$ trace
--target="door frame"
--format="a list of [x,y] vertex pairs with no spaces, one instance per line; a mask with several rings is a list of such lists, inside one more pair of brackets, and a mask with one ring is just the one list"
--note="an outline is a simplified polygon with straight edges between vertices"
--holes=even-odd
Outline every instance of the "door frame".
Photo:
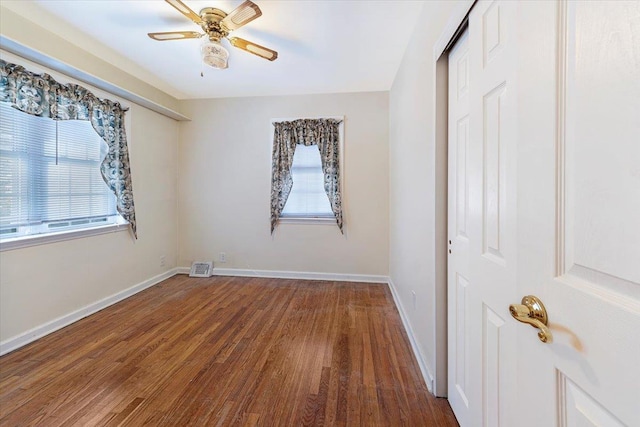
[[451,14],[448,21],[434,46],[433,55],[435,81],[434,85],[435,103],[435,118],[434,129],[435,151],[435,262],[435,360],[433,392],[437,397],[447,397],[448,359],[447,341],[448,325],[447,319],[448,305],[447,299],[448,283],[447,276],[448,246],[447,242],[448,218],[448,77],[449,70],[448,63],[448,52],[466,27],[468,15],[477,0],[466,0],[459,4]]

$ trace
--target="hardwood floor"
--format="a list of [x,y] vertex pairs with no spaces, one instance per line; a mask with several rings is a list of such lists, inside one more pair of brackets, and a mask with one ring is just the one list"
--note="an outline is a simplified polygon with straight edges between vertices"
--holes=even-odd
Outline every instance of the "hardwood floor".
[[197,426],[238,425],[282,426],[326,425],[331,426],[458,426],[446,400],[434,398],[426,389],[387,285],[354,283],[226,277],[196,279],[179,275],[0,358],[0,426],[83,426],[104,425]]

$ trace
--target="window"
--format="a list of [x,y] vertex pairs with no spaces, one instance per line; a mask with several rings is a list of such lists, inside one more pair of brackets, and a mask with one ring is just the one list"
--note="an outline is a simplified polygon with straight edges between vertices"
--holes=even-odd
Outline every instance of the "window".
[[100,165],[106,153],[107,145],[95,131],[89,121],[66,120],[57,122],[49,118],[33,116],[15,109],[8,103],[0,102],[0,241],[7,241],[26,236],[40,235],[63,231],[90,228],[124,222],[116,211],[116,198],[104,181],[100,172]]
[[324,175],[322,169],[320,153],[317,145],[307,146],[297,144],[291,170],[293,181],[293,186],[281,215],[282,218],[332,218],[334,217],[328,197],[324,189]]
[[280,220],[296,222],[301,221],[311,223],[335,224],[343,234],[343,217],[342,176],[343,161],[344,117],[333,117],[286,119],[272,119],[271,171],[270,227],[272,235]]

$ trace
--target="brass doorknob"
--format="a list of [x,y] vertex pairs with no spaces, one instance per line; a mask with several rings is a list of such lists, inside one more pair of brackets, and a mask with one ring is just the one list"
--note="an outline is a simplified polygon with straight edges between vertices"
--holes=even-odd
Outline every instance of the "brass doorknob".
[[539,329],[538,336],[543,343],[548,343],[552,342],[552,334],[547,326],[548,322],[548,318],[546,310],[541,300],[535,296],[529,295],[522,298],[521,304],[513,304],[509,306],[510,314],[517,320],[521,322],[530,324],[533,327]]

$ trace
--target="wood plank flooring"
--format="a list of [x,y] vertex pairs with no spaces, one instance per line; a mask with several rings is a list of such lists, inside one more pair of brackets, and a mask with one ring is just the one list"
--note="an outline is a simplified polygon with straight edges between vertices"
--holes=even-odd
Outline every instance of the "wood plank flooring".
[[435,399],[426,389],[387,285],[337,282],[227,277],[193,279],[181,274],[0,358],[0,426],[139,426],[216,426],[247,425],[270,426],[458,426],[446,399]]

